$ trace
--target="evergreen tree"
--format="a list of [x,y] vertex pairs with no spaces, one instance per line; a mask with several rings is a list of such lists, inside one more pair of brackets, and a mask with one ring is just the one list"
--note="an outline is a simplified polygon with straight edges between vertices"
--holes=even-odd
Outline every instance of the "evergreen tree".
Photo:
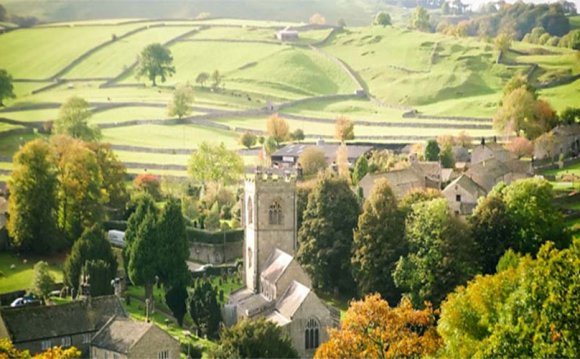
[[362,295],[378,292],[390,303],[397,303],[400,299],[400,293],[393,280],[392,275],[399,257],[406,254],[406,244],[404,236],[404,218],[398,209],[396,199],[386,179],[376,182],[370,195],[364,205],[363,213],[359,216],[357,228],[354,233],[352,265],[355,280]]
[[453,153],[452,147],[450,145],[446,145],[441,152],[440,155],[441,166],[444,168],[454,168],[455,164],[455,159]]
[[55,283],[54,279],[50,273],[48,264],[44,261],[40,261],[34,265],[34,273],[32,285],[32,292],[44,300],[53,289]]
[[158,273],[157,258],[160,250],[160,246],[158,240],[158,234],[155,215],[150,212],[145,215],[143,220],[137,229],[134,240],[131,246],[128,267],[128,274],[131,281],[137,285],[143,285],[145,288],[145,298],[151,300],[156,277]]
[[156,216],[157,212],[153,198],[148,193],[140,193],[137,197],[133,199],[132,204],[135,208],[134,212],[130,216],[128,220],[124,238],[125,246],[123,249],[123,255],[125,270],[128,274],[128,267],[131,250],[133,244],[136,240],[137,232],[139,227],[144,220],[146,216],[150,213]]
[[189,257],[189,250],[184,219],[181,210],[181,205],[179,201],[174,198],[170,198],[166,204],[161,214],[157,223],[158,239],[159,250],[157,257],[156,264],[159,270],[158,275],[161,281],[166,287],[181,286],[185,285],[191,277],[186,262]]
[[188,295],[187,290],[185,286],[176,286],[169,288],[165,293],[165,301],[168,307],[170,308],[180,327],[183,326],[183,321],[184,317],[187,312],[187,301]]
[[196,326],[202,333],[211,337],[215,337],[219,328],[219,324],[221,321],[221,313],[219,304],[217,300],[217,290],[213,287],[209,281],[203,280],[197,280],[190,295],[188,303],[188,309],[191,317]]
[[350,261],[353,237],[353,233],[360,210],[357,198],[350,189],[348,183],[343,179],[333,178],[328,175],[323,175],[318,179],[318,183],[309,197],[308,203],[298,236],[299,242],[298,259],[313,280],[315,286],[325,290],[332,290],[336,288],[344,292],[352,292],[354,283],[351,274],[351,265]]
[[[83,273],[89,277],[89,290],[90,296],[94,297],[113,294],[115,290],[111,284],[111,280],[115,277],[115,273],[112,268],[110,263],[100,259],[95,260],[89,260],[84,263]],[[115,267],[116,269],[116,262]]]
[[58,249],[56,219],[57,200],[56,193],[58,183],[56,166],[54,164],[54,153],[48,144],[40,139],[26,143],[14,156],[14,167],[8,185],[10,189],[9,206],[9,214],[7,227],[14,246],[18,249],[24,251],[31,251],[37,253],[44,253]]
[[438,161],[439,159],[440,149],[438,144],[436,140],[429,140],[425,148],[425,152],[424,156],[426,161]]
[[369,172],[368,163],[368,159],[364,156],[362,156],[357,159],[352,176],[353,185],[354,184],[358,184],[363,177]]

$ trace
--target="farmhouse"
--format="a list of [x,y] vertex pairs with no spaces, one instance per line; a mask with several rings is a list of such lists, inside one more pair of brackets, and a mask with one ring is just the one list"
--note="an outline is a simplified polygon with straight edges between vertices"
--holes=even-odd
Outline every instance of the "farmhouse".
[[[573,124],[575,125],[558,126],[546,134],[535,141],[534,146],[534,158],[539,160],[548,158],[559,157],[561,153],[565,156],[576,155],[580,152],[580,124]],[[543,137],[544,140],[539,140]]]
[[443,191],[443,194],[447,200],[450,208],[455,215],[467,214],[471,214],[477,204],[478,198],[486,195],[486,191],[469,177],[465,175],[461,175],[447,186]]
[[[272,163],[277,163],[287,167],[297,164],[299,158],[302,152],[307,148],[314,147],[323,151],[327,162],[329,165],[336,161],[336,154],[340,144],[327,144],[322,140],[318,140],[316,144],[290,144],[278,150],[271,155],[271,159]],[[348,160],[351,167],[355,164],[357,159],[372,150],[373,146],[353,145],[347,145]]]
[[280,41],[297,41],[299,38],[299,33],[297,30],[293,30],[289,27],[284,28],[286,29],[281,30],[276,33],[276,38]]
[[65,347],[74,346],[83,352],[83,357],[87,357],[89,353],[89,346],[94,335],[114,316],[123,317],[127,316],[117,296],[104,296],[53,306],[30,306],[0,309],[0,338],[9,338],[17,349],[29,350],[31,354],[39,353],[53,346],[61,346]]
[[180,342],[152,323],[139,322],[123,317],[119,317],[115,316],[110,319],[96,334],[92,340],[91,345],[91,359],[98,359],[111,358],[126,359],[152,358],[175,359],[180,357]]
[[243,219],[245,226],[244,251],[244,287],[232,293],[224,309],[224,318],[227,325],[231,325],[242,319],[249,318],[265,317],[287,330],[294,347],[302,357],[312,357],[316,348],[328,338],[327,328],[338,326],[339,312],[322,302],[311,288],[311,280],[293,256],[297,248],[296,235],[296,203],[295,180],[287,171],[283,180],[258,172],[250,179],[246,180],[243,214]]

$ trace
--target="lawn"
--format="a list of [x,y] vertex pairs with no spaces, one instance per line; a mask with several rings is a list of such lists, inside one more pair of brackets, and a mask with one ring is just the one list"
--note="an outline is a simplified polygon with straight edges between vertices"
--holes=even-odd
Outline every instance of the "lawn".
[[0,117],[2,117],[14,120],[25,122],[44,122],[54,120],[58,117],[59,109],[41,109],[39,110],[32,110],[12,111],[0,112]]
[[114,26],[81,27],[36,28],[15,30],[0,36],[0,68],[6,69],[14,78],[43,79],[51,77],[83,53],[96,46],[111,39],[112,34],[121,35],[140,25],[131,24]]
[[43,136],[39,134],[33,133],[28,133],[30,134],[12,135],[8,137],[3,137],[0,143],[0,156],[13,156],[15,152],[17,152],[20,146],[29,141],[38,138],[43,138]]
[[576,176],[580,176],[580,163],[573,165],[559,169],[554,169],[545,171],[543,174],[556,176],[557,178],[563,175],[565,175],[572,174]]
[[19,128],[23,128],[23,126],[16,125],[3,123],[0,123],[0,132],[2,132],[10,130]]
[[[93,124],[103,124],[120,123],[135,120],[150,119],[155,120],[168,119],[166,120],[174,119],[169,117],[167,107],[136,106],[134,107],[122,107],[94,113],[90,119],[89,122]],[[202,114],[200,112],[194,112],[190,115]]]
[[[33,278],[33,267],[38,261],[43,260],[47,261],[49,265],[51,274],[57,283],[62,281],[62,265],[64,258],[60,257],[45,257],[27,256],[23,255],[19,257],[11,253],[3,252],[0,255],[0,293],[4,293],[19,290],[27,290],[31,285]],[[27,263],[22,262],[27,259]],[[14,269],[10,268],[14,265]]]
[[136,61],[139,54],[147,45],[154,43],[164,43],[186,32],[191,31],[194,27],[175,27],[166,26],[162,27],[155,27],[142,31],[123,39],[117,41],[101,49],[83,61],[66,74],[64,78],[84,78],[115,77]]

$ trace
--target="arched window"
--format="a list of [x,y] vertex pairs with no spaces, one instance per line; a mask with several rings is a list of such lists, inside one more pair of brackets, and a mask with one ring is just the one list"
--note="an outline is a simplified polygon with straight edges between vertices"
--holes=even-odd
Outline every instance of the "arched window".
[[247,223],[248,225],[253,223],[253,205],[252,198],[250,197],[248,197],[247,206]]
[[269,224],[274,225],[278,225],[282,224],[282,210],[280,205],[279,202],[275,201],[270,205],[269,210]]
[[317,320],[312,317],[307,323],[305,330],[305,349],[308,350],[316,349],[320,345],[319,332],[319,324]]

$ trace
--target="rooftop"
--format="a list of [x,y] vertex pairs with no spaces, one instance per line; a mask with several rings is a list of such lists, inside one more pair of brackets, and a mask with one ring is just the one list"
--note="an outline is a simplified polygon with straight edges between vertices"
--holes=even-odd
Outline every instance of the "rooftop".
[[140,341],[145,334],[154,327],[154,324],[150,323],[135,321],[127,318],[119,317],[112,317],[107,323],[95,336],[92,341],[92,345],[117,352],[127,354],[129,351],[136,343]]

